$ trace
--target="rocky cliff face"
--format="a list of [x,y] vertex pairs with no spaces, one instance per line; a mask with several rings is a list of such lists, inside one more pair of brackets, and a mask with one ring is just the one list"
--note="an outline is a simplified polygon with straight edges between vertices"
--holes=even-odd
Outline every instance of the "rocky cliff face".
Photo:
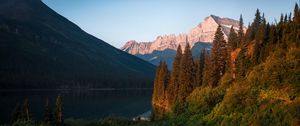
[[225,35],[225,39],[227,40],[230,31],[231,25],[236,30],[240,29],[239,28],[239,22],[235,20],[227,18],[222,18],[217,16],[211,15],[204,19],[204,21],[190,31],[189,33],[176,35],[175,34],[160,36],[157,37],[154,41],[150,42],[137,42],[133,40],[127,42],[121,49],[122,50],[134,55],[139,54],[149,54],[156,50],[158,51],[162,51],[166,49],[169,49],[176,50],[179,44],[183,47],[185,46],[187,42],[193,47],[196,42],[206,42],[210,43],[213,41],[215,32],[218,26],[220,24]]

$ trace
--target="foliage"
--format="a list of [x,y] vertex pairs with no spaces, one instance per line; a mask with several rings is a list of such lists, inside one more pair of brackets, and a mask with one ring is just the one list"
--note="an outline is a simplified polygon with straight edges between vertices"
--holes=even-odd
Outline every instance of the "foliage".
[[220,79],[225,72],[226,68],[226,64],[228,57],[229,56],[227,51],[226,42],[224,38],[224,35],[221,29],[221,26],[219,25],[215,34],[214,40],[213,43],[211,58],[211,66],[210,75],[211,79],[209,83],[210,86],[212,87],[216,87],[219,82]]
[[[220,57],[223,56],[221,47],[218,42],[222,40],[221,34],[216,34],[214,44],[211,55],[207,57],[212,60],[205,60],[204,64],[202,85],[194,89],[187,98],[185,108],[178,108],[184,110],[177,117],[167,118],[163,120],[169,124],[178,123],[177,125],[220,125],[224,126],[237,125],[300,125],[300,51],[299,47],[300,11],[297,3],[295,6],[293,20],[286,15],[282,15],[279,23],[270,25],[261,14],[259,10],[256,11],[255,18],[253,22],[248,28],[244,36],[240,31],[237,35],[232,31],[228,41],[229,47],[240,48],[240,51],[235,62],[233,61],[235,65],[237,73],[237,79],[233,80],[231,74],[232,70],[228,69],[221,71],[224,67],[219,63],[223,63]],[[196,62],[196,78],[199,72],[199,62]],[[209,85],[213,81],[213,86]],[[218,73],[222,73],[220,77]]]

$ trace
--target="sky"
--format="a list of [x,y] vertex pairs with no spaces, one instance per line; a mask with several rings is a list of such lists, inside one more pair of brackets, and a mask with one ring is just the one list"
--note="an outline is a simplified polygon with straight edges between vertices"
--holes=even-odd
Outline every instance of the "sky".
[[271,22],[278,21],[281,13],[292,13],[295,3],[300,0],[41,0],[47,5],[55,11],[68,19],[80,27],[87,32],[102,40],[103,40],[117,48],[121,47],[129,40],[135,40],[141,42],[153,41],[158,35],[173,34],[177,34],[189,32],[193,28],[203,21],[204,18],[212,14],[222,17],[226,17],[238,20],[241,13],[242,15],[246,26],[253,21],[255,12],[257,8],[265,14],[267,21]]

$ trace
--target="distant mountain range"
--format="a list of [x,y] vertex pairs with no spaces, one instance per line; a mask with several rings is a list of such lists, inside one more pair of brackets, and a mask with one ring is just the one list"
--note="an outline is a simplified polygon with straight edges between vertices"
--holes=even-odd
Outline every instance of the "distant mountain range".
[[[204,19],[204,21],[190,31],[189,33],[176,35],[172,34],[170,35],[158,36],[154,41],[148,42],[137,42],[133,40],[128,41],[121,49],[122,50],[129,53],[137,56],[156,65],[158,64],[159,60],[165,60],[170,67],[171,63],[175,55],[174,52],[180,44],[184,50],[186,43],[189,43],[194,50],[198,50],[199,52],[195,52],[192,54],[199,54],[202,49],[207,48],[205,49],[210,50],[212,41],[213,41],[216,30],[219,24],[222,26],[222,30],[225,36],[226,41],[230,32],[230,28],[233,27],[237,31],[239,28],[239,21],[233,19],[227,18],[222,18],[214,15],[210,15]],[[246,32],[246,26],[244,29]]]
[[1,0],[0,3],[0,81],[0,89],[11,88],[16,88],[20,89],[29,88],[104,88],[138,88],[152,87],[155,70],[155,66],[127,53],[113,47],[105,42],[90,35],[85,32],[73,23],[55,12],[48,7],[40,0]]

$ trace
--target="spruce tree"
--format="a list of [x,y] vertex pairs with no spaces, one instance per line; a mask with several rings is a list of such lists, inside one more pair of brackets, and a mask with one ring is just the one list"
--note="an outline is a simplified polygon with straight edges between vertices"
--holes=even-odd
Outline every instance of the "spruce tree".
[[185,48],[183,56],[181,60],[180,78],[180,82],[178,98],[179,104],[184,105],[186,98],[192,91],[195,86],[195,78],[194,63],[193,59],[192,54],[189,43],[187,43]]
[[232,28],[234,27],[231,27],[230,32],[228,39],[228,44],[230,48],[230,52],[231,51],[235,50],[238,46],[238,43],[241,43],[238,41],[240,41],[234,29]]
[[200,54],[199,61],[195,62],[197,63],[196,67],[197,65],[196,70],[196,82],[197,86],[202,86],[203,82],[203,76],[205,60],[206,51],[207,50],[203,49]]
[[25,121],[30,121],[31,117],[29,106],[29,103],[28,98],[25,98],[22,109],[22,119]]
[[182,56],[182,50],[180,44],[177,49],[177,52],[173,62],[173,66],[171,74],[170,81],[168,88],[167,87],[168,93],[168,97],[167,95],[169,103],[172,107],[175,103],[178,95],[179,84],[180,85],[179,79],[180,69],[181,68],[180,65],[181,60]]
[[204,67],[203,76],[203,80],[202,85],[204,86],[208,86],[209,84],[210,81],[211,83],[211,75],[210,77],[211,69],[211,65],[212,67],[211,62],[211,56],[209,51],[205,51],[204,62]]
[[17,103],[15,108],[12,114],[12,121],[11,119],[12,123],[13,123],[21,119],[22,117],[21,107],[19,103]]
[[167,66],[165,62],[161,61],[158,67],[156,75],[153,95],[152,104],[153,114],[155,118],[159,118],[163,116],[165,112],[164,107],[168,104],[167,101],[169,99],[166,99],[167,92],[166,87],[168,86],[169,80],[169,72],[167,68]]
[[237,47],[241,47],[241,45],[243,45],[244,31],[244,25],[242,15],[240,15],[239,26],[238,36],[238,40]]
[[167,68],[166,62],[162,62],[161,65],[162,65],[159,73],[158,88],[158,94],[157,94],[159,98],[159,100],[163,102],[163,101],[167,100],[165,99],[166,97],[166,87],[168,86],[169,80],[169,72]]
[[211,75],[210,73],[211,79],[210,86],[212,87],[216,87],[220,79],[225,72],[226,67],[226,63],[228,55],[228,53],[226,47],[226,42],[224,38],[224,35],[221,29],[221,28],[220,24],[215,34],[215,36],[213,42],[212,52],[211,63]]
[[258,10],[257,8],[254,20],[250,26],[251,27],[248,27],[246,39],[246,41],[250,42],[251,41],[255,39],[255,36],[258,29],[260,25],[262,20],[260,10],[259,12],[259,8]]
[[59,95],[56,100],[56,105],[55,112],[54,116],[55,114],[55,122],[57,126],[63,126],[64,125],[63,114],[63,101],[61,100],[63,100],[61,96]]
[[300,22],[300,13],[299,8],[297,3],[296,2],[294,9],[294,14],[293,21],[297,24],[299,24]]
[[49,105],[49,100],[47,97],[45,107],[44,117],[44,120],[45,124],[50,125],[52,123],[53,119],[53,114]]
[[160,76],[159,76],[162,65],[162,62],[160,62],[156,70],[156,72],[154,82],[153,93],[152,98],[152,102],[156,102],[157,101],[159,96],[158,97],[158,92],[159,88],[157,87],[159,87],[159,83],[158,82],[160,78]]

